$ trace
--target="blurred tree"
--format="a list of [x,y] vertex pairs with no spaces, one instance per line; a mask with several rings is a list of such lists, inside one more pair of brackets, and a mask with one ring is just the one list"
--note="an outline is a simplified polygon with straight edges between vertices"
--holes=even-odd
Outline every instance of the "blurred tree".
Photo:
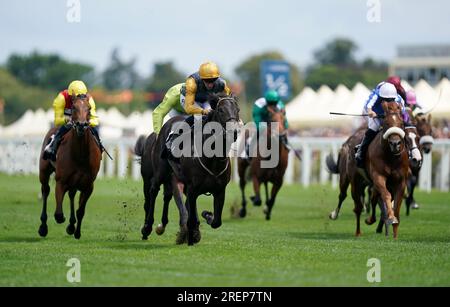
[[47,109],[51,108],[53,100],[57,95],[54,91],[48,90],[44,90],[40,88],[28,86],[17,79],[5,69],[0,68],[0,99],[4,101],[4,124],[9,124],[18,119],[26,110],[31,109],[35,110],[39,108]]
[[337,38],[332,41],[326,44],[323,48],[318,50],[314,52],[314,56],[315,60],[318,65],[328,65],[347,66],[356,64],[354,53],[358,48],[356,44],[352,41],[348,39],[344,38]]
[[184,82],[186,78],[186,75],[176,69],[171,61],[166,62],[160,62],[154,63],[152,75],[149,77],[149,81],[146,89],[151,92],[166,92],[169,88],[178,83]]
[[136,58],[132,58],[131,60],[127,62],[120,59],[119,52],[119,48],[114,48],[111,53],[111,58],[109,67],[102,73],[103,79],[103,84],[107,90],[113,90],[134,89],[139,82],[139,76],[135,69]]
[[9,72],[21,81],[28,85],[59,91],[67,87],[70,82],[77,79],[81,79],[88,83],[92,82],[94,70],[92,66],[78,63],[73,63],[66,60],[55,54],[41,54],[35,51],[28,55],[24,55],[12,54],[8,59],[6,63],[6,67]]
[[339,84],[343,84],[350,88],[354,87],[359,81],[370,88],[374,87],[381,81],[387,78],[388,70],[388,65],[384,62],[379,62],[371,58],[367,58],[360,62],[357,61],[354,54],[358,47],[353,41],[343,38],[336,38],[314,53],[315,63],[308,68],[305,81],[305,85],[309,86],[316,90],[322,85],[327,85],[335,89]]
[[[280,53],[275,51],[271,51],[252,56],[242,62],[235,70],[235,72],[244,83],[245,88],[244,92],[246,97],[244,99],[248,102],[253,103],[258,98],[262,96],[262,93],[260,77],[260,63],[264,60],[285,60],[284,56]],[[290,73],[291,77],[292,95],[294,96],[299,93],[303,85],[299,70],[295,65],[291,64],[291,71]]]

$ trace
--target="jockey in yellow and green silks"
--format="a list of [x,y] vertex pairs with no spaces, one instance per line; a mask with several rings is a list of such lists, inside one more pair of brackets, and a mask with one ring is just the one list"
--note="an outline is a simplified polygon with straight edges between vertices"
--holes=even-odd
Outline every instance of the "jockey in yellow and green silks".
[[76,80],[71,82],[66,90],[61,91],[53,101],[54,119],[54,126],[60,129],[53,135],[50,143],[45,147],[43,159],[50,159],[54,161],[56,160],[56,155],[57,149],[63,137],[72,127],[71,119],[72,105],[74,97],[82,97],[86,96],[89,98],[90,112],[90,119],[89,124],[92,129],[91,130],[99,143],[99,147],[103,148],[100,142],[98,131],[99,122],[96,113],[96,109],[95,102],[92,96],[89,95],[87,88],[83,81]]

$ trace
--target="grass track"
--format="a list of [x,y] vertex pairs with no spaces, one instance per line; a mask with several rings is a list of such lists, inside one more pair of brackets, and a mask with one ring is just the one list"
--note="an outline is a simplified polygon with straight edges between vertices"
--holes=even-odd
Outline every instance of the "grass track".
[[[175,245],[175,236],[178,229],[178,214],[172,201],[169,216],[170,222],[163,237],[153,232],[148,241],[140,241],[140,230],[143,220],[143,199],[141,182],[98,179],[93,195],[89,201],[83,225],[81,241],[65,234],[66,225],[57,225],[53,219],[54,207],[54,181],[49,201],[49,235],[43,239],[37,235],[41,205],[38,197],[40,186],[36,176],[7,176],[0,173],[0,286],[73,286],[66,281],[67,259],[74,257],[79,258],[81,263],[81,285],[170,286],[372,286],[366,279],[368,258],[378,258],[381,262],[381,283],[376,285],[387,286],[450,285],[450,193],[417,193],[417,200],[423,206],[406,218],[403,209],[398,241],[375,234],[375,226],[362,225],[363,237],[354,238],[355,222],[350,198],[345,201],[339,220],[330,222],[327,215],[337,205],[337,191],[329,187],[315,186],[305,189],[295,186],[283,186],[276,203],[270,223],[264,220],[261,208],[249,207],[247,219],[243,220],[231,218],[230,207],[240,199],[237,185],[231,184],[228,188],[222,228],[214,230],[201,221],[202,241],[193,247]],[[206,196],[199,199],[199,211],[212,208],[212,200]],[[155,228],[160,219],[162,199],[160,194],[157,207]],[[69,214],[68,198],[64,205],[66,219]]]

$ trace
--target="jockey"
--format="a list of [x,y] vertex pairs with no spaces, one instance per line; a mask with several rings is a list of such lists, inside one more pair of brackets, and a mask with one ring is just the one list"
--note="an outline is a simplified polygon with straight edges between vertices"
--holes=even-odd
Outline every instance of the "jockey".
[[[265,96],[260,98],[256,100],[253,106],[252,114],[253,120],[256,126],[256,140],[258,140],[260,131],[264,129],[270,121],[270,114],[268,110],[269,107],[274,107],[279,112],[285,113],[285,106],[276,90],[270,90],[265,93]],[[254,136],[251,136],[246,144],[245,158],[250,158],[250,153],[249,155],[250,148],[253,148],[255,139]],[[285,116],[284,127],[288,130],[288,122]]]
[[[370,144],[377,134],[381,126],[381,119],[376,116],[384,114],[381,104],[383,101],[390,102],[394,102],[394,101],[402,106],[402,115],[406,126],[412,126],[408,123],[409,118],[404,107],[402,98],[397,92],[396,87],[391,83],[382,81],[372,93],[365,105],[365,110],[369,117],[368,122],[368,128],[355,156],[357,167],[364,169],[365,155]],[[375,95],[377,99],[374,99]]]
[[409,107],[411,109],[413,116],[414,116],[420,113],[423,113],[423,109],[422,107],[417,101],[416,95],[414,91],[412,90],[408,91],[406,94],[407,101],[406,99],[407,107]]
[[52,161],[56,161],[56,153],[63,136],[72,128],[71,118],[72,108],[72,97],[80,97],[87,96],[89,97],[90,113],[90,120],[89,122],[91,130],[96,138],[101,149],[103,149],[100,140],[98,130],[99,121],[96,113],[96,109],[94,99],[88,93],[87,86],[81,81],[77,80],[70,83],[68,89],[61,91],[53,101],[54,117],[54,125],[59,128],[56,133],[52,136],[51,141],[45,148],[43,157],[46,161],[49,157]]
[[[218,94],[223,93],[227,95],[231,95],[231,91],[228,87],[225,80],[221,78],[218,66],[212,62],[205,62],[199,66],[199,71],[192,74],[188,77],[185,83],[181,85],[180,96],[180,103],[183,108],[185,113],[190,116],[185,119],[185,122],[189,124],[192,128],[196,119],[201,120],[202,116],[206,115],[212,110],[208,100],[210,94]],[[179,135],[171,130],[166,142],[166,147],[169,159],[172,158],[171,152],[172,142]]]
[[170,113],[170,115],[174,116],[181,115],[187,115],[180,101],[181,91],[182,87],[186,84],[180,83],[170,88],[165,95],[163,100],[154,110],[152,114],[153,122],[153,129],[156,134],[160,134],[159,133],[163,125],[163,121],[165,116]]

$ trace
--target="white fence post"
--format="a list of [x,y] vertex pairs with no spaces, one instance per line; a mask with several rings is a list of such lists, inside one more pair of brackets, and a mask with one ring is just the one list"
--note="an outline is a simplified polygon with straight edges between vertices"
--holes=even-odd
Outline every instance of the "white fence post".
[[445,147],[442,151],[442,155],[440,165],[440,172],[439,189],[442,191],[449,191],[449,186],[450,158],[450,149]]
[[308,187],[310,185],[311,173],[312,152],[310,146],[305,143],[301,146],[303,147],[302,166],[302,170],[301,180],[302,184],[304,187]]
[[424,154],[423,157],[423,161],[421,169],[419,175],[419,189],[429,192],[427,193],[431,192],[432,180],[432,154],[430,153],[428,154]]

